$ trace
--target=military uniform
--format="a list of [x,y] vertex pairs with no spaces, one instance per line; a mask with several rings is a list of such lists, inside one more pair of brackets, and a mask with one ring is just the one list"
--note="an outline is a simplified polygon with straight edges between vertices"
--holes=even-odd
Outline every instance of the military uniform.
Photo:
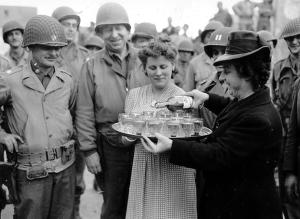
[[67,71],[72,73],[73,77],[77,80],[78,80],[82,66],[89,54],[88,50],[74,42],[70,42],[67,46],[63,48],[61,52],[61,56],[60,63],[62,67],[66,67]]
[[121,135],[111,128],[111,124],[118,121],[118,114],[124,112],[124,106],[125,98],[128,90],[136,86],[134,74],[143,74],[140,70],[141,64],[134,49],[129,46],[127,55],[123,61],[119,60],[114,54],[104,49],[90,57],[88,61],[84,64],[79,84],[79,89],[76,110],[76,126],[81,149],[86,155],[96,152],[99,152],[104,175],[104,203],[102,207],[102,218],[123,218],[119,215],[125,216],[133,153],[133,146],[125,146],[121,140]]
[[[77,94],[77,87],[72,79],[72,75],[61,69],[54,66],[50,61],[46,63],[41,60],[37,61],[32,59],[30,63],[15,67],[10,74],[5,75],[0,78],[0,105],[4,107],[4,111],[6,115],[9,131],[21,138],[23,142],[18,142],[18,151],[15,155],[17,159],[18,167],[16,179],[18,194],[21,202],[15,205],[15,218],[25,218],[29,219],[42,218],[56,218],[73,219],[74,215],[75,165],[74,167],[75,156],[74,141],[72,137],[74,133],[73,122],[71,114],[75,105]],[[51,48],[51,52],[57,56],[58,49],[66,45],[66,40],[62,26],[53,18],[43,15],[39,15],[31,18],[27,23],[24,32],[23,47],[27,47],[31,48],[32,44],[40,48],[39,53],[32,51],[32,56],[34,57],[41,54],[45,56],[49,54],[49,50],[45,50],[41,45],[47,46]],[[44,68],[37,67],[41,64],[44,64]]]
[[29,57],[29,53],[24,49],[22,50],[24,51],[22,55],[23,56],[17,57],[15,57],[11,52],[11,50],[8,51],[3,55],[8,59],[10,67],[12,68],[19,65],[23,65],[28,63]]
[[[59,69],[56,69],[46,89],[44,87],[29,65],[25,65],[16,68],[10,75],[1,78],[0,104],[4,106],[4,110],[6,114],[9,128],[11,132],[18,135],[23,139],[24,143],[19,145],[18,160],[18,170],[17,185],[21,203],[16,205],[16,214],[17,218],[47,218],[47,215],[59,215],[63,218],[71,218],[67,215],[72,215],[73,203],[70,198],[75,181],[74,175],[74,164],[75,158],[74,154],[65,164],[61,158],[61,146],[69,142],[73,134],[72,118],[70,112],[74,108],[76,97],[76,88],[73,83],[71,75]],[[28,173],[34,165],[42,175],[48,173],[49,176],[41,175],[42,179],[36,180],[28,180]],[[46,210],[51,205],[52,213]],[[63,183],[64,180],[68,180],[70,184]]]

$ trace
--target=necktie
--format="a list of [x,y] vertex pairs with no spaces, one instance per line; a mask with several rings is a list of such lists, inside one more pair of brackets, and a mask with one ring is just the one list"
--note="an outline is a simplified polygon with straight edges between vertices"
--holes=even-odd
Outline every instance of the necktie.
[[44,76],[42,80],[42,83],[45,89],[46,89],[51,79],[50,75],[48,74],[44,75]]

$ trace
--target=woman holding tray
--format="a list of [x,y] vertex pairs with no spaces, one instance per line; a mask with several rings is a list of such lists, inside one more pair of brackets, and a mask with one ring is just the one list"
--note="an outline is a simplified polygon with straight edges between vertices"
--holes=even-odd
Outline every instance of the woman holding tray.
[[209,136],[206,142],[190,142],[179,140],[172,140],[160,134],[156,134],[158,141],[156,145],[146,136],[142,141],[144,147],[155,154],[169,152],[171,163],[192,168],[203,171],[205,182],[204,189],[200,204],[198,204],[198,217],[202,219],[264,219],[268,218],[277,219],[283,218],[278,195],[276,190],[274,178],[274,169],[278,160],[282,137],[282,127],[279,115],[272,103],[270,97],[269,90],[265,85],[269,77],[270,59],[270,51],[268,46],[260,39],[256,33],[249,31],[234,31],[229,34],[229,41],[226,47],[225,54],[219,57],[214,64],[223,66],[224,70],[219,77],[225,81],[234,100],[212,94],[207,94],[197,90],[185,94],[194,97],[194,107],[197,108],[203,104],[217,115],[213,134]]
[[[169,162],[169,153],[165,153],[158,155],[150,153],[144,149],[139,140],[136,145],[134,155],[127,210],[126,218],[130,219],[153,218],[176,219],[188,218],[193,219],[197,218],[196,199],[195,170],[188,168],[175,165]],[[130,90],[125,102],[125,113],[141,113],[145,111],[153,111],[157,110],[152,105],[153,101],[162,102],[167,101],[170,97],[183,94],[185,92],[171,81],[171,77],[177,53],[175,48],[169,43],[156,40],[140,51],[139,56],[142,62],[146,74],[149,78],[152,84]]]

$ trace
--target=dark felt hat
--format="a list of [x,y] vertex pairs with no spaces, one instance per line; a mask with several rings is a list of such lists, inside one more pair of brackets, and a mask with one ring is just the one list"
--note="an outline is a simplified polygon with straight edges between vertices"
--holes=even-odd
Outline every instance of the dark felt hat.
[[260,53],[265,54],[267,58],[268,57],[270,56],[270,49],[269,47],[264,40],[261,40],[258,34],[252,31],[242,31],[238,30],[240,31],[232,31],[229,35],[228,39],[228,43],[226,47],[225,54],[218,57],[216,61],[215,60],[214,65],[220,65],[226,62],[246,57],[252,55]]

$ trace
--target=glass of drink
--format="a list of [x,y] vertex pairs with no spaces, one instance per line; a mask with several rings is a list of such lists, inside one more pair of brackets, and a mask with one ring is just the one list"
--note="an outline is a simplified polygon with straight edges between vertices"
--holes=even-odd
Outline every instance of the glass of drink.
[[120,125],[121,130],[123,130],[124,126],[124,122],[126,119],[127,118],[131,117],[130,116],[129,114],[123,113],[119,113],[118,117],[118,121]]
[[194,132],[194,125],[193,120],[189,119],[185,119],[181,121],[181,125],[183,132],[185,136],[186,137],[190,137]]
[[177,137],[179,135],[180,127],[180,121],[178,120],[169,120],[167,123],[168,135],[169,133],[170,137]]
[[201,118],[196,118],[193,120],[194,125],[194,129],[195,135],[198,135],[196,136],[200,135],[201,130],[203,126],[203,119]]
[[134,134],[134,125],[133,127],[134,118],[130,115],[126,116],[123,119],[122,124],[123,128],[122,128],[124,132],[132,134]]
[[145,130],[146,125],[146,121],[144,120],[134,120],[133,122],[133,126],[136,134],[139,135],[143,134]]
[[151,136],[154,136],[154,133],[158,132],[159,133],[160,133],[163,125],[163,122],[159,120],[153,119],[151,120],[149,120],[148,123],[148,131]]
[[146,121],[151,119],[155,117],[154,116],[155,112],[153,111],[144,111],[142,115],[143,119],[146,120]]

